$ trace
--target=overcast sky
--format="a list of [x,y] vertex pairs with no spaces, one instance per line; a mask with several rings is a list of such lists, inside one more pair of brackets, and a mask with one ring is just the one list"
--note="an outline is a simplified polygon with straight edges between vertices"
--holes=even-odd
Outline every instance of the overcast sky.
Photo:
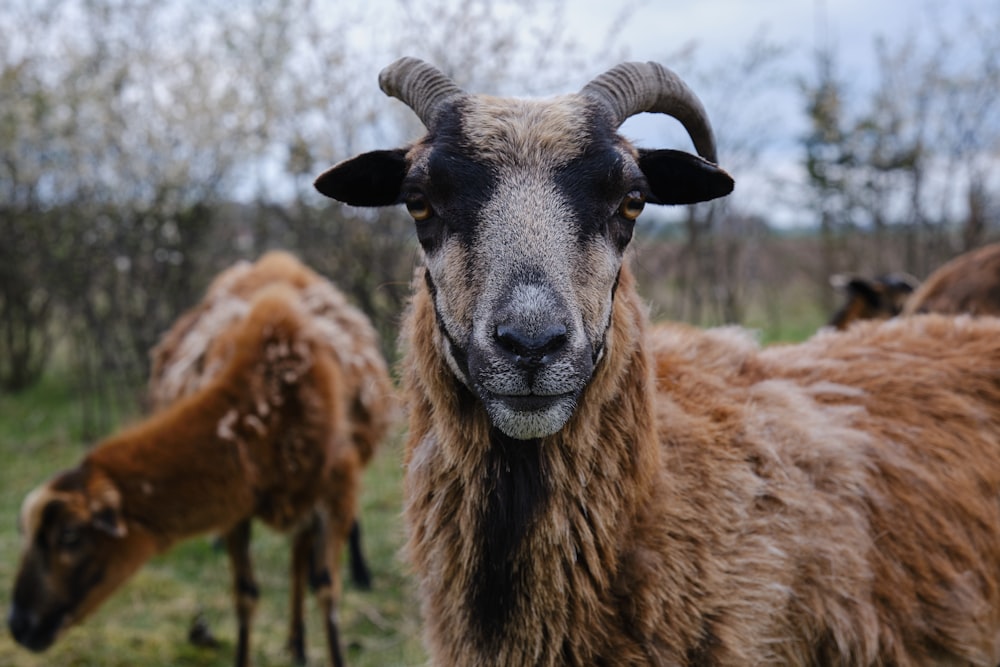
[[[949,25],[949,31],[978,12],[997,18],[1000,0],[564,0],[562,17],[584,56],[578,68],[542,88],[520,87],[518,76],[501,84],[501,88],[470,88],[472,92],[521,95],[569,93],[579,89],[589,78],[618,63],[623,53],[629,60],[654,60],[675,69],[702,98],[719,138],[720,164],[737,176],[737,191],[733,199],[744,210],[765,215],[777,223],[791,225],[804,223],[801,202],[794,198],[804,177],[802,166],[802,138],[809,129],[799,81],[815,81],[815,55],[820,48],[833,52],[837,79],[847,82],[845,105],[848,118],[869,102],[878,77],[875,41],[884,37],[892,52],[913,35],[941,34],[937,27]],[[374,85],[379,70],[400,55],[398,43],[383,38],[396,22],[411,22],[413,14],[421,15],[421,0],[407,0],[411,12],[387,11],[383,0],[368,0],[371,19],[359,23],[358,46],[361,52],[378,57],[358,59],[358,76]],[[690,141],[675,121],[644,113],[627,120],[620,131],[641,147],[690,149]],[[720,79],[727,67],[744,65],[751,46],[762,39],[781,49],[780,63],[768,70],[769,80],[762,82],[746,77],[742,86]],[[434,61],[433,51],[442,37],[429,34],[410,43],[406,53]],[[553,16],[544,0],[536,0],[542,34]],[[757,140],[758,146],[747,148],[748,137]],[[465,3],[458,1],[456,11],[466,11]],[[743,141],[742,154],[733,146]],[[524,14],[512,12],[515,22]],[[372,141],[384,141],[383,137],[373,135]]]
[[[629,44],[629,57],[638,60],[660,60],[688,46],[694,47],[697,61],[703,63],[735,58],[759,35],[787,49],[791,60],[804,72],[809,71],[812,56],[823,44],[835,51],[840,75],[874,85],[874,46],[877,36],[897,44],[910,34],[925,34],[929,25],[956,26],[979,11],[995,16],[999,0],[635,0],[639,9],[631,12],[621,38]],[[595,40],[602,38],[608,25],[620,11],[621,3],[608,0],[568,0],[568,17],[574,30]]]
[[[740,0],[637,0],[641,6],[631,15],[620,36],[630,44],[628,57],[637,60],[659,60],[670,67],[669,55],[693,45],[698,67],[738,59],[755,37],[765,33],[768,40],[787,49],[787,74],[807,75],[814,71],[813,55],[824,45],[835,53],[838,75],[852,81],[852,88],[861,96],[876,84],[875,40],[879,37],[896,46],[910,35],[930,34],[928,26],[957,26],[979,10],[996,16],[997,0]],[[756,112],[770,117],[770,129],[776,136],[768,144],[766,165],[770,174],[759,168],[740,174],[740,198],[750,209],[769,210],[773,216],[780,178],[800,179],[801,148],[798,140],[806,129],[802,98],[792,84],[771,92],[762,100],[750,100],[747,91],[736,92],[742,99],[758,105]],[[619,4],[605,0],[567,0],[574,29],[598,39],[619,10]],[[642,115],[629,121],[622,131],[641,145],[663,141],[662,120]],[[718,132],[721,101],[703,98]],[[787,212],[781,221],[794,225],[796,216]],[[791,212],[797,208],[794,203],[784,209]]]
[[[640,8],[634,12],[623,38],[633,44],[633,57],[656,56],[693,41],[704,54],[715,54],[733,50],[746,42],[762,28],[774,39],[807,53],[816,47],[818,39],[829,39],[852,67],[869,62],[875,36],[900,36],[930,22],[953,22],[978,9],[995,8],[997,0],[794,0],[644,0],[639,0]],[[568,18],[583,33],[597,34],[615,14],[620,3],[604,0],[568,0],[572,10]]]

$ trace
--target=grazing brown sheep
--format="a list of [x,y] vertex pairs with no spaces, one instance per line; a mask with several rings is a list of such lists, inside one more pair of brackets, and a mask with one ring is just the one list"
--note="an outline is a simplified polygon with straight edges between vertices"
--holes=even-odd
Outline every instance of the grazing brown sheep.
[[[253,263],[241,261],[216,276],[200,302],[181,316],[153,350],[149,394],[153,409],[160,409],[197,390],[214,377],[231,354],[232,347],[227,341],[227,331],[247,313],[250,300],[263,288],[280,282],[296,290],[343,368],[349,429],[363,466],[367,466],[395,417],[394,389],[375,331],[367,317],[350,303],[335,286],[286,251],[270,251]],[[352,580],[361,587],[370,587],[370,573],[361,548],[359,522],[354,522],[349,541]],[[293,618],[302,623],[301,597],[293,601]]]
[[[404,383],[410,414],[405,483],[408,554],[419,581],[428,648],[434,665],[657,665],[998,665],[1000,657],[1000,320],[921,316],[822,335],[802,345],[763,350],[739,328],[704,331],[674,324],[649,330],[647,310],[637,295],[624,253],[643,202],[685,203],[727,194],[732,182],[716,165],[711,129],[700,103],[675,74],[655,64],[623,64],[593,80],[578,93],[538,102],[467,95],[436,68],[406,58],[382,71],[382,88],[410,105],[429,129],[426,137],[403,149],[367,153],[333,167],[316,181],[319,191],[356,205],[407,204],[425,255],[405,328]],[[669,113],[682,121],[702,159],[675,151],[639,151],[616,132],[623,119],[642,111]]]
[[831,285],[844,292],[846,299],[844,303],[830,319],[826,325],[843,331],[855,321],[870,319],[887,319],[900,314],[907,300],[918,286],[920,281],[905,273],[894,273],[870,279],[859,276],[834,275],[830,280]]
[[[260,288],[247,301],[247,312],[225,328],[226,359],[211,379],[136,425],[98,444],[76,468],[63,472],[31,493],[24,501],[20,523],[26,542],[13,592],[9,626],[17,642],[35,651],[45,650],[69,627],[80,622],[154,555],[185,539],[208,532],[223,532],[231,561],[239,630],[236,665],[247,665],[251,622],[258,593],[249,555],[250,523],[254,517],[293,536],[293,570],[302,576],[292,584],[300,598],[306,575],[316,591],[323,614],[332,665],[343,665],[335,613],[340,592],[339,559],[356,513],[362,464],[348,418],[353,396],[345,377],[351,372],[330,346],[329,333],[316,319],[303,292],[280,282]],[[303,662],[301,629],[293,621],[291,643]]]

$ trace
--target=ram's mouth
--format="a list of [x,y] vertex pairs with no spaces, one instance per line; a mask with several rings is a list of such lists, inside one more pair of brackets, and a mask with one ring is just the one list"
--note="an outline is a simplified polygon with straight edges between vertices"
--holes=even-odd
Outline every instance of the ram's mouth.
[[508,395],[484,393],[482,399],[492,424],[509,437],[519,440],[527,440],[544,437],[558,432],[571,417],[576,408],[577,391],[556,395],[523,394]]
[[548,409],[554,404],[567,400],[572,400],[574,393],[568,393],[557,395],[543,395],[530,393],[521,395],[492,395],[490,398],[501,403],[510,410],[514,412],[535,412]]

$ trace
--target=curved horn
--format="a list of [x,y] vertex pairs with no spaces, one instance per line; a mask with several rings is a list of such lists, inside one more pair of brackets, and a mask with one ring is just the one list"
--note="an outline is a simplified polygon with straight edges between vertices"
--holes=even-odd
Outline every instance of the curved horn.
[[699,155],[712,162],[717,162],[714,135],[706,113],[699,99],[676,73],[655,62],[640,63],[631,62],[621,64],[595,78],[581,90],[580,94],[600,100],[611,114],[614,127],[619,127],[627,118],[642,112],[666,113],[680,121],[690,136]]
[[427,128],[430,129],[441,105],[448,100],[463,94],[462,90],[448,77],[435,67],[417,58],[403,57],[383,69],[379,76],[379,83],[382,90],[388,95],[396,98],[408,105],[416,114]]

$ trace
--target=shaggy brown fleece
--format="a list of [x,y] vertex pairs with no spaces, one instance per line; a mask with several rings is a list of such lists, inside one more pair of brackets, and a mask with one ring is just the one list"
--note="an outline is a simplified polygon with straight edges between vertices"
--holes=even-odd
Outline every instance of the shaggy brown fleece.
[[483,408],[447,368],[440,352],[443,344],[424,280],[419,274],[405,332],[404,382],[411,424],[406,456],[407,553],[418,577],[431,659],[437,665],[898,665],[964,664],[994,667],[1000,659],[1000,320],[920,316],[818,336],[804,344],[761,349],[748,333],[735,328],[704,331],[678,324],[650,328],[626,266],[616,295],[607,351],[571,420],[560,432],[537,441],[512,441],[491,428]]

